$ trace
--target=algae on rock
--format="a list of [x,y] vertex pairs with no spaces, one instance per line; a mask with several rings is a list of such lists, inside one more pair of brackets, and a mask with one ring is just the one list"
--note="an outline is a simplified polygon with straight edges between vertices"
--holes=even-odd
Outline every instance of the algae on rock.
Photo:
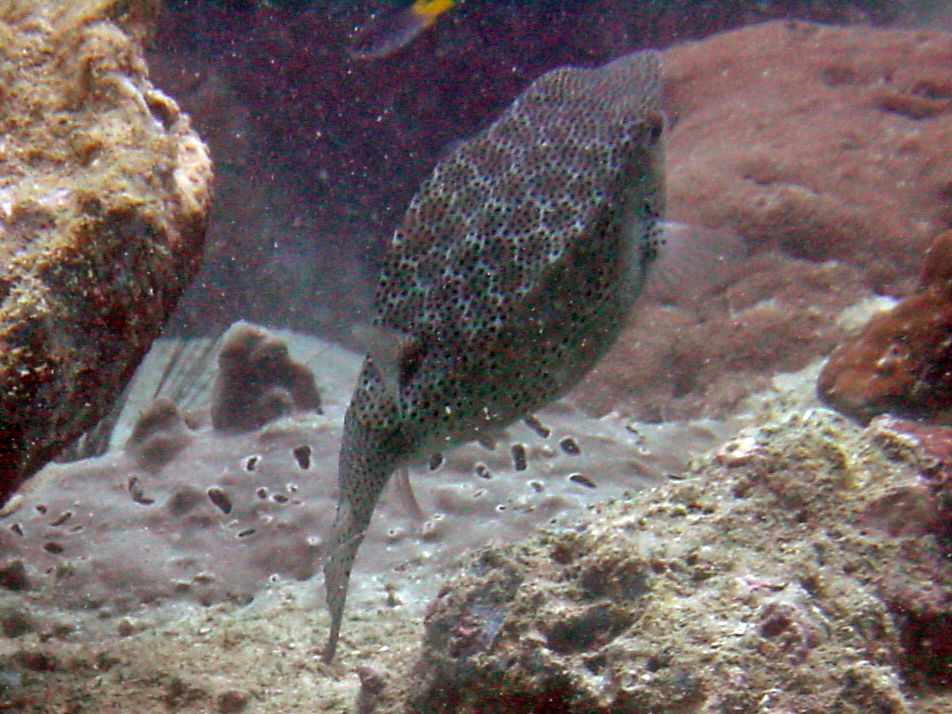
[[[863,431],[829,411],[815,410],[754,429],[723,445],[716,456],[668,485],[595,507],[592,515],[512,545],[490,545],[473,555],[428,608],[422,649],[410,677],[407,705],[410,712],[729,712],[914,712],[909,693],[930,684],[943,685],[949,655],[925,643],[948,626],[948,606],[923,607],[952,590],[952,572],[943,556],[942,518],[917,503],[944,503],[946,484],[930,496],[920,483],[924,466],[913,453],[901,460],[889,447],[890,435],[875,425]],[[891,526],[900,515],[906,520],[901,530]],[[920,499],[896,496],[924,492]]]
[[176,103],[150,84],[140,42],[149,32],[159,3],[145,0],[94,0],[43,4],[12,1],[0,4],[0,231],[0,502],[5,501],[18,485],[107,412],[197,268],[203,246],[211,197],[211,167],[207,150]]

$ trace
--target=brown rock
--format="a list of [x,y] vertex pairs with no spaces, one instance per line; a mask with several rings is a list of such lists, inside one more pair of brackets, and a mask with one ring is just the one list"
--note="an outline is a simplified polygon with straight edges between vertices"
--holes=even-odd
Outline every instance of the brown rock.
[[817,392],[821,399],[842,412],[864,420],[886,411],[936,420],[947,420],[952,412],[952,251],[952,230],[939,235],[929,249],[917,291],[889,310],[876,314],[853,340],[841,344],[831,355],[817,380]]
[[125,451],[135,458],[140,467],[153,470],[161,468],[189,443],[193,437],[174,403],[168,397],[160,396],[153,401],[139,417],[125,446]]
[[285,414],[298,409],[321,413],[321,402],[312,370],[290,358],[286,343],[262,328],[240,321],[233,325],[223,337],[218,357],[219,370],[214,383],[211,411],[211,420],[216,429],[230,431],[252,431]]
[[61,449],[104,415],[151,343],[199,263],[210,200],[211,171],[207,151],[174,101],[152,87],[147,78],[140,42],[157,10],[156,2],[108,2],[101,0],[45,6],[27,3],[6,3],[0,13],[0,86],[2,151],[0,162],[0,501]]
[[669,94],[668,108],[673,125],[669,143],[671,204],[678,219],[713,226],[732,225],[751,246],[780,247],[793,256],[815,260],[838,258],[860,266],[880,285],[889,285],[915,269],[930,232],[950,218],[949,191],[952,167],[952,36],[941,32],[829,27],[807,23],[771,22],[675,47],[665,53]]

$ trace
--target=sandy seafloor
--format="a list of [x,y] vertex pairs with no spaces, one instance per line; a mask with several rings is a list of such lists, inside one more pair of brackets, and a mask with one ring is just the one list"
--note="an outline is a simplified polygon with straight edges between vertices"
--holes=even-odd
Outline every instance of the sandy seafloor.
[[[406,570],[413,583],[395,583],[396,601],[388,604],[379,589],[362,592],[360,582],[353,585],[337,659],[330,667],[319,661],[328,623],[319,576],[301,583],[282,579],[259,592],[249,606],[223,602],[208,606],[172,600],[156,606],[145,604],[125,614],[70,612],[36,619],[44,624],[21,636],[0,638],[0,711],[35,712],[334,712],[354,712],[360,683],[355,668],[367,665],[387,674],[388,685],[376,711],[400,711],[408,674],[419,653],[422,616],[448,569],[436,558],[432,564]],[[745,414],[719,435],[720,443],[743,425],[775,424],[774,435],[805,428],[798,417],[816,408],[813,389],[818,363],[798,373],[775,377],[772,390],[746,401]],[[2,604],[5,618],[13,609],[30,614],[31,600],[44,597],[27,591],[17,607],[8,597]],[[696,457],[692,477],[703,478],[706,463],[713,463],[713,449]],[[925,699],[918,699],[913,711],[943,711],[944,700],[933,706]],[[329,396],[327,411],[339,415],[341,396]],[[592,517],[578,511],[559,516],[567,521]],[[428,494],[418,486],[417,495],[426,508]],[[37,603],[37,609],[50,614],[50,605]],[[400,576],[390,572],[391,583]]]

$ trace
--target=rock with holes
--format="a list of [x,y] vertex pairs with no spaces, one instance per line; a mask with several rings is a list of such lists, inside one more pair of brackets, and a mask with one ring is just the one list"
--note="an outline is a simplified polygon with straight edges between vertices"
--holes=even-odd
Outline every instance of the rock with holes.
[[248,602],[274,578],[303,579],[312,574],[319,559],[323,512],[331,507],[330,494],[320,495],[320,488],[305,488],[315,460],[331,457],[337,429],[325,421],[309,421],[306,415],[238,436],[222,436],[212,428],[189,429],[170,400],[161,396],[140,418],[124,450],[67,465],[49,465],[10,500],[1,519],[0,542],[10,565],[18,563],[24,574],[17,589],[29,588],[35,601],[62,609],[92,608],[104,615],[128,612],[143,603],[181,597],[207,604],[222,601]]
[[[181,600],[203,603],[249,602],[276,582],[312,578],[323,556],[336,502],[336,466],[343,412],[361,363],[358,356],[323,341],[278,331],[266,339],[287,344],[287,358],[318,374],[325,414],[303,409],[248,431],[221,431],[210,423],[216,355],[206,340],[196,340],[194,349],[178,340],[158,340],[130,388],[130,401],[118,426],[126,445],[95,459],[47,466],[17,493],[0,515],[0,607],[23,608],[40,623],[83,620],[85,628],[114,621],[113,616],[138,610],[146,603]],[[493,452],[473,444],[437,456],[410,472],[424,517],[417,520],[390,491],[385,494],[364,542],[364,556],[354,576],[355,611],[389,604],[416,612],[436,593],[437,578],[464,548],[484,543],[487,531],[503,541],[521,538],[539,525],[604,498],[617,497],[680,469],[692,450],[710,448],[729,426],[713,424],[635,425],[614,418],[593,420],[563,401],[539,413],[540,421],[501,432]],[[149,404],[159,382],[179,396],[180,410],[164,392]],[[194,393],[182,396],[180,368],[191,376]]]
[[207,151],[174,101],[150,85],[140,43],[157,11],[157,3],[146,0],[120,3],[97,1],[70,3],[4,3],[0,10],[0,68],[3,150],[0,154],[0,503],[24,480],[107,412],[153,340],[199,263],[210,202],[211,167]]

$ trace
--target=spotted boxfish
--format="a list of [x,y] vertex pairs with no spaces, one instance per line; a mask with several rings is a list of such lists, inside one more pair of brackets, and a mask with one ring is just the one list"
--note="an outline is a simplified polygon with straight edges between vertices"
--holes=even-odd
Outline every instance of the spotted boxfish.
[[660,223],[664,199],[660,57],[654,50],[624,56],[596,69],[558,68],[535,80],[490,127],[448,152],[414,196],[385,256],[374,302],[375,317],[362,333],[369,349],[346,415],[339,459],[339,500],[323,568],[332,627],[322,658],[329,663],[335,655],[352,565],[383,488],[395,472],[453,445],[475,440],[491,444],[494,433],[570,390],[605,353],[620,331],[662,243]]

